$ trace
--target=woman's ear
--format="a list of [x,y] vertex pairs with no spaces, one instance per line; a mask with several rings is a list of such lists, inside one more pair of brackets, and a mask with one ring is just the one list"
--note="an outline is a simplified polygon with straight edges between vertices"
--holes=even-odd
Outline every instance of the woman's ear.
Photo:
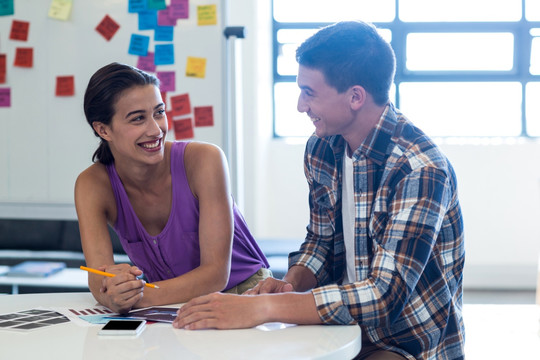
[[109,141],[110,139],[109,133],[110,129],[111,128],[107,125],[101,122],[96,121],[92,123],[92,126],[95,132],[104,140]]
[[351,94],[351,108],[354,110],[358,110],[363,106],[366,101],[367,94],[366,91],[362,86],[359,85],[355,85],[350,88]]

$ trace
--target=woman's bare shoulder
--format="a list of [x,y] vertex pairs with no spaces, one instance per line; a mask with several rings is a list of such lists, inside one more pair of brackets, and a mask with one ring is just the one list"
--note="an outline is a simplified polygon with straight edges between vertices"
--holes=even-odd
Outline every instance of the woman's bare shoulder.
[[205,142],[196,141],[192,141],[187,144],[184,157],[186,161],[191,160],[196,162],[201,161],[212,159],[218,159],[224,157],[222,149],[217,145]]

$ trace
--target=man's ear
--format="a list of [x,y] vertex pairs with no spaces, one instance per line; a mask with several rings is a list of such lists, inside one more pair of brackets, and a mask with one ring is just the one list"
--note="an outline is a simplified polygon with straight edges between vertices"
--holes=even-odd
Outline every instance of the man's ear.
[[95,132],[103,139],[107,141],[111,140],[110,139],[109,133],[110,129],[111,128],[107,125],[101,122],[96,121],[92,123],[92,126]]
[[366,91],[362,86],[358,85],[355,85],[350,88],[351,96],[351,108],[354,110],[358,110],[363,106],[366,101],[367,95]]

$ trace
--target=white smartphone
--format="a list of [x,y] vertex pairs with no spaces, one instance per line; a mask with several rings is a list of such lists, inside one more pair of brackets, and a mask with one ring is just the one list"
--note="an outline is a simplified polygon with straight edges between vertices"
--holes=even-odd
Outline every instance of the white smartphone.
[[146,320],[109,320],[98,333],[98,335],[130,335],[134,336],[140,334],[144,329],[146,325]]

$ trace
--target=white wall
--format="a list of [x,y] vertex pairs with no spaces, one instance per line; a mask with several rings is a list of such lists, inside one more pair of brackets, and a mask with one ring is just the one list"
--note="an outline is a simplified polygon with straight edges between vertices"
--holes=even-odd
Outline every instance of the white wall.
[[[466,254],[465,286],[491,288],[534,288],[536,284],[537,263],[540,252],[540,157],[540,143],[536,141],[518,141],[510,142],[491,140],[487,143],[465,144],[440,144],[443,150],[451,160],[457,173],[466,231]],[[269,0],[229,0],[229,25],[245,25],[247,30],[247,36],[242,45],[243,50],[244,80],[245,191],[244,214],[256,238],[303,239],[308,218],[307,187],[303,173],[303,160],[304,142],[293,143],[280,139],[272,139],[271,58],[271,25]]]

